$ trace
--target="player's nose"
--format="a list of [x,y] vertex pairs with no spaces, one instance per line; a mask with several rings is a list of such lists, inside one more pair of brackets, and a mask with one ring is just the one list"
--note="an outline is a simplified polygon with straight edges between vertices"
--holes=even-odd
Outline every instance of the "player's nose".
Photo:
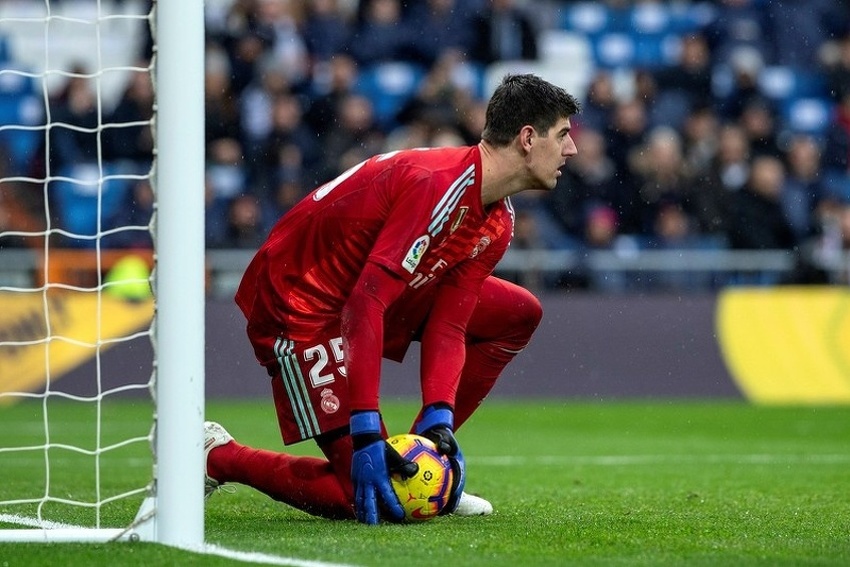
[[578,153],[577,147],[574,140],[569,134],[565,139],[562,149],[562,155],[566,158],[572,157]]

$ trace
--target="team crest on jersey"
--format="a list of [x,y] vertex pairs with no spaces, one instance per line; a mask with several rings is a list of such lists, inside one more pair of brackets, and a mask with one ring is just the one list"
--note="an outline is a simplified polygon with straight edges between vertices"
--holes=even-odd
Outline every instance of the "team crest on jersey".
[[475,246],[470,254],[470,258],[474,258],[484,251],[491,242],[490,238],[487,236],[483,236],[478,242]]
[[332,414],[339,410],[340,406],[340,399],[335,395],[331,389],[326,388],[320,394],[321,400],[320,404],[323,411],[328,414]]
[[468,206],[461,206],[458,210],[452,223],[450,229],[450,234],[455,232],[455,231],[462,223],[468,212],[469,208]]
[[403,268],[412,274],[418,266],[430,243],[430,237],[427,235],[423,235],[414,242],[407,253],[402,262]]

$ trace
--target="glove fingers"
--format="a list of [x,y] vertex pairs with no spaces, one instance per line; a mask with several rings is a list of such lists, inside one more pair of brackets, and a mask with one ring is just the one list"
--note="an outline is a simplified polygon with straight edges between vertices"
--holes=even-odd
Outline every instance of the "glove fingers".
[[404,510],[398,498],[389,481],[384,483],[380,483],[377,487],[380,493],[381,498],[385,506],[385,510],[393,521],[399,522],[404,519]]
[[392,446],[387,443],[386,446],[386,458],[387,468],[389,472],[401,475],[403,479],[407,479],[416,475],[419,469],[418,464],[402,457]]
[[375,497],[374,487],[368,484],[364,485],[361,484],[357,485],[355,499],[355,507],[357,518],[360,522],[374,525],[378,523],[379,518],[378,516],[377,505]]
[[426,431],[422,435],[434,442],[438,451],[442,454],[452,457],[456,456],[457,452],[459,451],[459,447],[455,438],[451,431],[445,427],[437,427]]
[[465,485],[465,467],[463,461],[456,458],[449,457],[453,474],[453,483],[452,492],[458,495],[458,497],[463,490]]
[[448,457],[453,474],[453,479],[449,499],[446,505],[440,513],[440,515],[450,514],[454,512],[458,505],[465,486],[465,462],[462,453],[458,452],[456,457]]
[[403,479],[408,479],[413,477],[417,474],[419,470],[419,466],[417,463],[410,461],[405,461],[403,465],[399,468],[394,470],[393,472],[396,472],[401,475]]

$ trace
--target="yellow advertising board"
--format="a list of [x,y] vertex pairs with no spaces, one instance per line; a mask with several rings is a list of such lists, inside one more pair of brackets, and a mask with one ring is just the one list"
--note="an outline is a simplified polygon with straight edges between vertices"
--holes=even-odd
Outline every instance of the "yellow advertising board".
[[755,402],[772,404],[805,403],[850,403],[850,288],[828,287],[730,288],[721,293],[718,303],[716,326],[720,348],[731,375],[747,398]]
[[48,377],[56,379],[105,350],[134,334],[150,328],[155,305],[151,298],[131,301],[106,294],[79,291],[51,290],[47,292],[0,292],[0,392],[24,392],[40,390]]

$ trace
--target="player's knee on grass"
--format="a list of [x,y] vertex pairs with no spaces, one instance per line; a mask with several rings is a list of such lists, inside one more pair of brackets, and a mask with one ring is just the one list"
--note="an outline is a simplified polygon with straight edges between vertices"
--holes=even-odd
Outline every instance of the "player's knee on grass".
[[351,479],[351,468],[353,452],[353,446],[351,437],[346,427],[317,437],[315,441],[329,462],[342,488],[352,505],[354,501],[354,491]]

